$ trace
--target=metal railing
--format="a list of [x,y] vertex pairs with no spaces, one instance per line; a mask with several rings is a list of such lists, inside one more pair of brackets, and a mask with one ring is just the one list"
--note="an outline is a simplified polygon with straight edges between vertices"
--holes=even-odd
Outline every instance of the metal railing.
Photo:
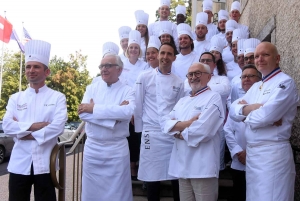
[[[66,181],[66,156],[73,155],[73,164],[72,171],[73,169],[72,180],[72,201],[76,201],[80,200],[81,196],[81,192],[82,186],[81,187],[82,170],[82,166],[83,154],[84,144],[86,137],[84,129],[85,122],[82,122],[76,130],[69,140],[61,142],[55,145],[51,152],[50,161],[50,174],[54,185],[58,190],[58,201],[65,201],[66,195],[66,188],[67,190]],[[65,148],[66,144],[71,144],[69,143],[74,143],[67,154]],[[57,171],[57,164],[60,167]]]

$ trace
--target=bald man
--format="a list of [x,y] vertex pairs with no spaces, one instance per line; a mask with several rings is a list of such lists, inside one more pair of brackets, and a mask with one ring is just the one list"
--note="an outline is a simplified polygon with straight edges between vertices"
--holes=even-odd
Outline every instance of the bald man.
[[234,120],[239,122],[243,121],[246,125],[245,135],[247,144],[246,151],[246,189],[247,187],[246,198],[247,201],[264,201],[268,200],[277,201],[290,201],[294,199],[295,168],[292,151],[289,141],[291,134],[292,123],[296,114],[299,98],[296,86],[294,80],[289,76],[282,72],[279,67],[280,57],[276,47],[268,42],[262,42],[257,47],[254,54],[255,64],[258,70],[262,73],[263,77],[262,81],[255,83],[247,92],[243,98],[235,100],[230,109],[230,117]]

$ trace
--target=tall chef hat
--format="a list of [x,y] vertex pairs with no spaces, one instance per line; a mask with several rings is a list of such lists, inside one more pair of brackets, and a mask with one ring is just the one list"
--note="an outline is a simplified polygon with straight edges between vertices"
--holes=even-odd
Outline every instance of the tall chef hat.
[[237,55],[245,54],[244,53],[244,43],[246,39],[239,39],[237,43]]
[[202,4],[203,8],[203,12],[208,10],[211,11],[212,11],[213,6],[213,2],[210,0],[204,0]]
[[146,13],[142,10],[139,10],[135,11],[136,24],[138,25],[141,24],[148,26],[148,24],[149,14]]
[[231,5],[231,11],[236,10],[238,10],[240,13],[240,6],[241,8],[240,2],[236,1],[234,1]]
[[254,53],[256,48],[261,41],[255,38],[250,38],[246,40],[245,39],[244,46],[244,56],[245,56],[249,53]]
[[241,29],[240,28],[233,30],[232,41],[233,42],[238,41],[240,39],[247,39],[248,37],[248,33],[245,29]]
[[141,33],[139,31],[135,30],[131,30],[129,34],[129,37],[128,46],[133,43],[138,44],[140,47],[141,45]]
[[197,12],[196,21],[196,26],[200,25],[201,24],[207,26],[208,17],[207,13],[203,12],[199,12],[198,14]]
[[182,15],[186,16],[186,7],[182,5],[179,5],[175,8],[176,12],[176,16],[179,14],[184,14]]
[[224,48],[226,45],[224,40],[220,37],[216,35],[214,35],[211,39],[211,46],[209,51],[213,51],[213,50],[217,51],[222,54],[222,52]]
[[225,10],[220,10],[218,13],[218,22],[220,22],[220,21],[225,19],[227,21],[229,19],[229,15],[227,11]]
[[25,45],[25,63],[29,62],[30,61],[40,62],[48,67],[49,63],[50,52],[51,48],[51,44],[45,41],[39,40],[29,40]]
[[160,21],[159,25],[160,27],[159,36],[163,35],[164,34],[168,34],[172,36],[172,24],[173,26],[172,22],[168,21]]
[[229,32],[227,31],[232,31],[236,29],[238,25],[236,21],[234,20],[229,20],[226,22],[226,26],[225,24],[226,28],[225,33]]
[[153,47],[157,49],[158,51],[161,45],[161,43],[158,37],[153,35],[151,37],[150,35],[149,42],[147,48]]
[[113,42],[107,42],[103,44],[102,49],[102,57],[103,57],[108,53],[114,54],[117,55],[119,54],[119,46]]
[[193,37],[192,33],[191,28],[188,24],[184,23],[180,23],[177,27],[178,39],[181,35],[186,34],[190,36],[193,40]]
[[160,8],[162,6],[166,6],[170,7],[170,0],[160,0]]
[[129,38],[129,33],[131,30],[132,29],[128,26],[123,26],[118,29],[120,41],[125,38]]

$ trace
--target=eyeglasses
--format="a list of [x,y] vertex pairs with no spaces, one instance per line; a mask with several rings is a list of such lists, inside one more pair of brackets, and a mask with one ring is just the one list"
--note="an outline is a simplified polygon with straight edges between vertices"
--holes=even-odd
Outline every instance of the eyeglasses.
[[211,59],[200,59],[200,62],[203,63],[208,63],[214,61]]
[[245,57],[243,56],[237,56],[237,58],[238,60],[243,59],[243,61]]
[[117,64],[113,64],[108,63],[104,64],[101,64],[98,66],[100,70],[104,69],[102,68],[109,69],[115,66],[120,66]]
[[253,62],[254,58],[254,55],[248,57],[244,57],[244,60],[246,61],[250,60],[248,61],[252,60]]
[[239,78],[244,79],[248,78],[251,79],[249,78],[259,77],[256,75],[250,74],[248,75],[243,75]]
[[197,78],[201,77],[203,73],[206,74],[210,74],[206,72],[197,71],[195,72],[190,72],[187,74],[186,75],[187,78],[189,79],[193,78],[193,76],[197,77]]

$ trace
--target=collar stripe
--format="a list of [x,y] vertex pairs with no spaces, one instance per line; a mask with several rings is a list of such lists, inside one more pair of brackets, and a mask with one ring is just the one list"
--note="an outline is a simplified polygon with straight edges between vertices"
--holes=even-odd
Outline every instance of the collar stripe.
[[264,77],[262,80],[263,83],[266,82],[281,72],[282,72],[280,68],[279,67],[275,69],[271,72],[271,73]]

